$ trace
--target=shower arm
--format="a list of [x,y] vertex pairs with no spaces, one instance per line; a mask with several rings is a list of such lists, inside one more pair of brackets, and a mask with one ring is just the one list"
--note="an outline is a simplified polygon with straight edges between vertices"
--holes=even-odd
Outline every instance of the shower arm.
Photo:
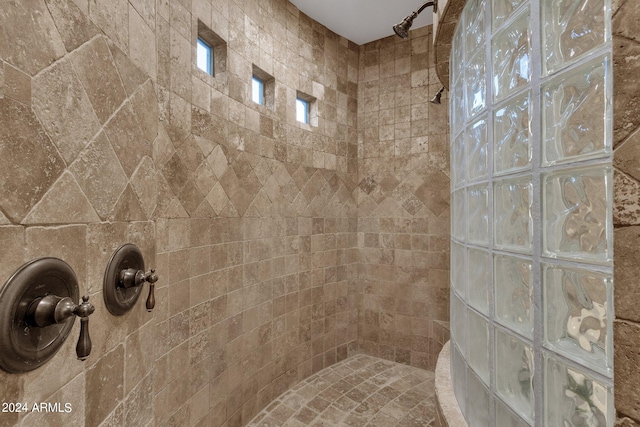
[[437,11],[437,0],[433,1],[428,1],[423,4],[419,9],[414,12],[414,13],[416,16],[420,14],[426,7],[433,6],[433,12],[436,13]]

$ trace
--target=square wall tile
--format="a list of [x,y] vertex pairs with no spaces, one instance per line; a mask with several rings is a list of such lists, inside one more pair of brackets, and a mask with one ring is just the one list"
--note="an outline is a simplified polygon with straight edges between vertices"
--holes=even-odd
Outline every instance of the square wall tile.
[[543,264],[542,269],[544,320],[544,339],[547,347],[571,359],[576,360],[609,377],[613,376],[612,357],[613,350],[612,301],[612,275],[593,271],[550,264]]
[[576,259],[587,261],[606,263],[612,263],[612,171],[610,166],[603,165],[586,168],[573,169],[547,173],[542,175],[543,189],[543,254],[547,256]]

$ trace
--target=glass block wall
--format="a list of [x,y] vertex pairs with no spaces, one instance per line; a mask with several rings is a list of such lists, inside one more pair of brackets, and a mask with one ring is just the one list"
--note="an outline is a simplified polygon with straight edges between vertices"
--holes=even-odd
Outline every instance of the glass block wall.
[[613,426],[612,311],[612,187],[611,150],[612,82],[610,0],[468,0],[457,26],[451,54],[450,84],[452,215],[451,238],[451,302],[452,376],[457,400],[470,426]]

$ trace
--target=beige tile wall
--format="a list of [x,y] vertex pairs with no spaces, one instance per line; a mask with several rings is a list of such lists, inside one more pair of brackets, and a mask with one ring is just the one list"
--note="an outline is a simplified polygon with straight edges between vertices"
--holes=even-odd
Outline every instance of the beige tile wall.
[[638,246],[640,235],[640,118],[640,82],[639,78],[640,64],[640,31],[636,23],[640,17],[640,5],[633,1],[619,0],[613,2],[614,101],[614,121],[613,125],[614,143],[614,288],[615,295],[614,352],[615,405],[619,418],[619,425],[630,426],[640,426],[640,395],[638,387],[640,376],[637,367],[640,362],[640,316],[637,308],[640,301],[640,287],[638,280],[640,261]]
[[359,184],[355,194],[358,202],[358,291],[362,299],[359,303],[358,336],[360,347],[366,353],[428,369],[434,369],[437,354],[448,337],[449,289],[449,182],[448,111],[446,93],[440,106],[428,102],[440,87],[434,68],[431,27],[413,30],[406,41],[394,36],[361,46],[360,51],[358,121]]
[[[234,426],[244,424],[274,397],[307,376],[360,350],[429,368],[447,332],[448,171],[446,107],[430,108],[425,99],[437,90],[430,68],[428,33],[422,29],[407,43],[388,39],[362,48],[332,33],[283,0],[254,1],[212,0],[13,0],[0,11],[0,282],[9,277],[22,263],[40,256],[57,256],[69,262],[97,310],[91,318],[92,354],[83,364],[73,355],[79,325],[57,355],[41,369],[20,376],[0,372],[0,395],[3,401],[70,402],[72,414],[0,413],[0,426],[20,425],[137,426],[149,425]],[[159,276],[154,313],[145,312],[142,301],[122,318],[109,315],[102,300],[103,271],[114,249],[126,242],[136,243]],[[199,19],[227,42],[226,71],[212,78],[196,68],[194,43]],[[276,77],[274,110],[256,105],[249,98],[252,65]],[[293,107],[297,90],[318,98],[318,127],[296,123]],[[376,92],[375,111],[363,107]]]

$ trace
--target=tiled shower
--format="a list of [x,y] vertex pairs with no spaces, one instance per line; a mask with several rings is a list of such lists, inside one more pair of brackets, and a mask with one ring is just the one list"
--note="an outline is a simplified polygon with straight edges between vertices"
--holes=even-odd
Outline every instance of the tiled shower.
[[[448,113],[445,106],[431,107],[428,101],[440,87],[433,71],[430,27],[416,29],[407,41],[391,37],[360,47],[309,18],[287,1],[193,0],[11,0],[0,6],[0,282],[4,283],[21,265],[35,258],[56,257],[68,263],[77,276],[80,289],[96,307],[89,324],[94,348],[86,362],[77,361],[74,350],[78,322],[59,352],[39,369],[23,374],[0,373],[0,396],[9,401],[70,403],[72,413],[0,413],[0,425],[236,426],[246,424],[278,395],[318,372],[359,352],[431,370],[441,346],[448,338]],[[155,308],[149,314],[141,301],[123,316],[112,316],[105,306],[102,289],[106,266],[114,250],[125,243],[135,243],[157,275]],[[209,34],[219,52],[213,76],[196,67],[196,37]],[[260,106],[251,99],[251,81],[256,72],[271,79],[270,101]],[[315,122],[303,124],[296,121],[295,102],[301,92],[315,103]]]
[[613,352],[612,101],[611,6],[608,0],[562,1],[468,0],[453,37],[451,64],[451,161],[452,165],[451,290],[452,376],[457,401],[470,426],[514,426],[613,425]]

